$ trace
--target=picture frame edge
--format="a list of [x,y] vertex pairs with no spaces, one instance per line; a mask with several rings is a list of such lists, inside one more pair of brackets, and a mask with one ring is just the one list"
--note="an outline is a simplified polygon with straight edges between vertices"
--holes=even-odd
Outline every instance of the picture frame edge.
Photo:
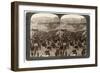
[[[97,49],[98,43],[97,38],[98,40],[97,35],[98,35],[97,31],[98,33],[97,28],[98,26],[97,21],[98,17],[97,19],[97,13],[98,7],[97,6],[93,6],[79,5],[75,5],[62,4],[58,4],[47,3],[43,3],[29,2],[16,1],[12,2],[11,3],[11,70],[14,71],[22,71],[37,70],[41,70],[56,69],[71,68],[76,68],[87,67],[91,67],[98,66],[98,60],[97,62],[98,58],[97,53],[98,47]],[[68,66],[57,66],[47,67],[43,67],[39,68],[41,67],[37,68],[19,68],[18,65],[18,48],[17,50],[18,44],[18,39],[17,41],[18,37],[18,26],[20,24],[16,24],[18,23],[18,15],[17,17],[18,13],[17,14],[18,10],[18,6],[21,5],[29,5],[27,4],[35,5],[33,4],[37,5],[41,5],[42,7],[42,5],[47,6],[49,4],[49,6],[64,7],[68,7],[66,6],[70,7],[71,5],[72,9],[74,5],[74,8],[78,8],[76,7],[81,8],[85,9],[83,8],[89,9],[95,9],[96,10],[95,14],[96,13],[95,17],[96,21],[95,25],[96,29],[95,32],[96,30],[95,37],[96,35],[95,42],[95,46],[96,44],[95,49],[96,50],[95,57],[95,64],[78,65]],[[17,32],[16,34],[13,32]],[[17,25],[17,29],[16,27]]]

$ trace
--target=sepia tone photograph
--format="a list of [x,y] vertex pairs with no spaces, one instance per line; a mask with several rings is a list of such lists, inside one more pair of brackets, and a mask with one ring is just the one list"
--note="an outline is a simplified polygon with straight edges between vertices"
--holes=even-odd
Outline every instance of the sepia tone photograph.
[[70,68],[90,67],[98,66],[97,57],[97,50],[98,52],[97,43],[97,26],[98,28],[97,19],[97,6],[74,5],[62,4],[43,3],[27,2],[18,2],[16,1],[11,3],[11,70],[16,71],[20,71],[39,70],[57,69]]
[[62,59],[67,58],[65,59],[74,58],[88,58],[89,56],[89,22],[89,15],[75,14],[70,13],[66,14],[62,13],[57,13],[41,12],[37,13],[31,12],[27,12],[26,15],[26,59],[29,60],[53,59]]

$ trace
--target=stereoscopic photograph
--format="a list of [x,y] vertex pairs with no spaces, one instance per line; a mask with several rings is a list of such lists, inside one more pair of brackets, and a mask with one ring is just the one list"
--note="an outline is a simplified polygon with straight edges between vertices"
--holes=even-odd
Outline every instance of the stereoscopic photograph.
[[88,15],[72,14],[63,14],[49,13],[45,12],[35,13],[29,12],[27,13],[26,14],[26,28],[27,36],[26,40],[27,45],[26,56],[28,60],[37,59],[46,59],[67,58],[80,58],[89,57],[89,42],[88,44],[89,38],[88,40],[89,34],[89,17]]
[[11,5],[11,70],[16,71],[20,71],[37,70],[41,70],[67,68],[86,67],[92,67],[97,66],[97,21],[97,7],[95,6],[72,5],[62,4],[39,3],[29,2],[12,2]]

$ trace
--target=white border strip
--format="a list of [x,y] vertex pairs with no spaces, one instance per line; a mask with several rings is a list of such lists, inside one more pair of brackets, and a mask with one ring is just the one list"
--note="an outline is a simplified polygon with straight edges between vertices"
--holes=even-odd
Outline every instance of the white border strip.
[[[27,6],[20,5],[19,8],[19,40],[18,38],[19,42],[19,68],[28,68],[29,66],[29,68],[33,67],[31,68],[38,67],[42,67],[55,66],[70,65],[75,65],[90,64],[95,64],[95,10],[91,9],[87,9],[73,8],[69,8],[65,7],[67,8],[59,7],[52,7],[36,6],[29,6],[25,5]],[[89,58],[73,59],[67,59],[51,60],[40,60],[36,61],[32,60],[34,61],[29,61],[25,60],[25,48],[26,50],[25,44],[26,40],[25,37],[26,33],[25,35],[26,27],[26,25],[24,21],[25,17],[24,19],[24,10],[35,11],[35,10],[38,11],[36,10],[45,11],[52,12],[50,11],[55,12],[60,12],[64,13],[62,12],[66,13],[64,12],[73,13],[77,13],[86,14],[90,14],[90,56]]]

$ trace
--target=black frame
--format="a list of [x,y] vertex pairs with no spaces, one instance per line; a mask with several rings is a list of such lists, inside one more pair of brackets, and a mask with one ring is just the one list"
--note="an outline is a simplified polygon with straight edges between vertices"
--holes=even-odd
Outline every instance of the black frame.
[[[76,5],[72,5],[60,4],[56,4],[42,3],[38,3],[26,2],[22,2],[14,1],[16,2],[12,2],[11,5],[11,70],[16,71],[23,71],[34,70],[38,70],[53,69],[68,68],[83,67],[97,66],[97,7],[95,6],[88,6]],[[96,44],[95,51],[95,64],[88,64],[80,65],[68,66],[64,65],[66,66],[59,66],[45,67],[31,68],[18,68],[18,63],[19,65],[18,61],[19,57],[18,59],[18,29],[19,31],[18,25],[19,27],[18,21],[19,23],[18,18],[18,6],[20,5],[29,5],[44,6],[59,7],[63,7],[67,8],[65,7],[74,8],[80,8],[91,9],[95,9],[95,18],[96,20],[95,25],[96,27],[95,32],[96,30],[95,35],[95,46]]]

